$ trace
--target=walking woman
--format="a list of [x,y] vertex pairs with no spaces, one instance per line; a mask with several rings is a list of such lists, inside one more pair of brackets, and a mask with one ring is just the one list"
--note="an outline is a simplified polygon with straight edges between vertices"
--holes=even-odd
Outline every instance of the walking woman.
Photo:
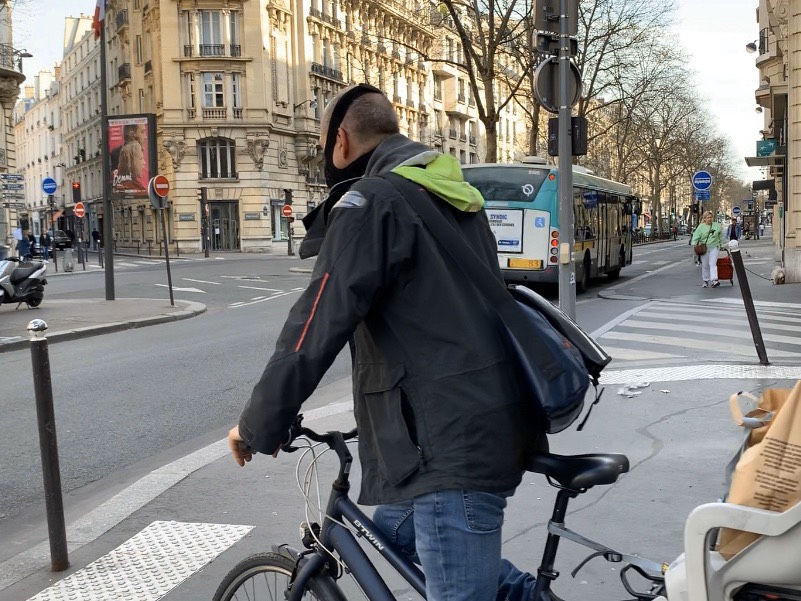
[[707,211],[703,214],[701,222],[694,232],[690,243],[695,247],[697,245],[706,245],[706,251],[700,255],[702,267],[702,276],[703,282],[702,287],[718,287],[720,284],[718,280],[717,261],[722,240],[722,230],[720,224],[714,221],[714,216],[711,211]]

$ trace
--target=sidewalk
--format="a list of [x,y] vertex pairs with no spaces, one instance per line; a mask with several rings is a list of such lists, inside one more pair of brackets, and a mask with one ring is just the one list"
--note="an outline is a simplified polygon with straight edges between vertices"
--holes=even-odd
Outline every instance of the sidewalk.
[[27,326],[34,319],[44,320],[48,327],[46,334],[48,341],[52,343],[183,319],[195,316],[207,310],[205,305],[196,302],[176,300],[173,308],[167,299],[128,299],[109,301],[98,299],[80,299],[72,300],[48,299],[38,309],[30,310],[24,304],[17,310],[13,304],[0,305],[0,353],[29,346]]

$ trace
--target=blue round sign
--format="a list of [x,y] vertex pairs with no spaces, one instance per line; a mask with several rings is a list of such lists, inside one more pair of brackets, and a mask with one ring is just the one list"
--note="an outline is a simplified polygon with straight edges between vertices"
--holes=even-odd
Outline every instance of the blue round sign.
[[692,183],[695,190],[703,191],[707,190],[711,187],[712,183],[712,177],[710,173],[706,171],[698,171],[694,173],[692,179]]
[[42,189],[44,193],[49,195],[55,193],[57,189],[57,183],[53,178],[47,177],[42,180]]
[[734,206],[732,209],[732,214],[737,215],[739,215],[741,211],[740,207],[738,206]]

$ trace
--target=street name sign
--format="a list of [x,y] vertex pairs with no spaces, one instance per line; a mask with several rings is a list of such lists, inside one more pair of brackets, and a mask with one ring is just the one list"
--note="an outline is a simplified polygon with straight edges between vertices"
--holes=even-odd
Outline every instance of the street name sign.
[[2,189],[5,190],[24,190],[24,183],[3,183],[2,185]]
[[24,176],[21,174],[4,173],[0,173],[0,179],[7,181],[24,181]]

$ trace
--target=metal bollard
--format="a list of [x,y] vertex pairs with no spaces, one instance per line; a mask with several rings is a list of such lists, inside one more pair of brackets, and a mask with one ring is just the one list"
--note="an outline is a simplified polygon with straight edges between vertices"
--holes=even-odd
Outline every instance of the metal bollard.
[[756,313],[742,257],[740,253],[739,245],[736,240],[731,240],[728,244],[737,277],[737,281],[741,292],[752,336],[761,365],[770,365],[767,355],[765,345],[763,340]]
[[43,320],[35,319],[28,324],[27,329],[30,333],[32,366],[40,447],[51,558],[51,569],[56,572],[66,570],[69,566],[65,522],[62,495],[51,379],[48,344],[44,333],[48,326]]

